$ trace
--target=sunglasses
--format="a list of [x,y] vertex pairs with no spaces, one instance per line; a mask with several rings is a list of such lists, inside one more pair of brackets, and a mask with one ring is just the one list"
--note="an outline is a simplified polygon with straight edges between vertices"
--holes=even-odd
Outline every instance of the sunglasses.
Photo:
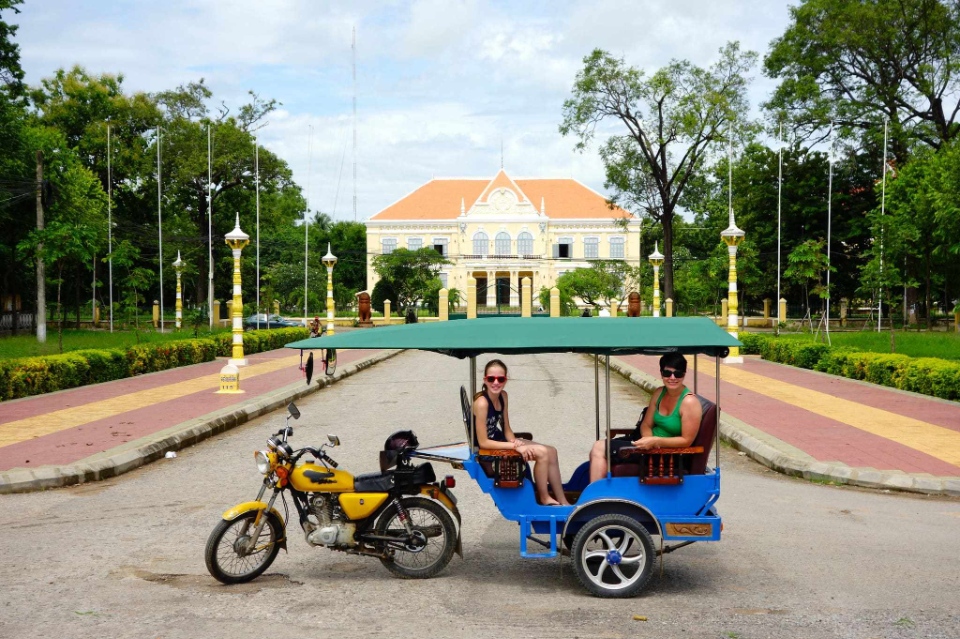
[[668,369],[661,369],[661,376],[664,378],[668,378],[673,377],[677,379],[682,379],[685,375],[685,371],[680,371]]
[[487,383],[492,383],[496,382],[501,384],[505,383],[507,379],[506,376],[495,376],[491,375],[484,378]]

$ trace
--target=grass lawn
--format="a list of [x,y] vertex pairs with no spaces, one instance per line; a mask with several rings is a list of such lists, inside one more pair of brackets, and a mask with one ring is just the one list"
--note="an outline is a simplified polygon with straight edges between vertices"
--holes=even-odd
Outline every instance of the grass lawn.
[[[894,336],[895,352],[914,357],[932,357],[960,361],[960,332],[895,331]],[[886,330],[880,333],[867,331],[847,332],[831,332],[830,337],[832,346],[845,347],[864,352],[891,353],[890,331]],[[813,342],[815,337],[811,334],[781,334],[782,339]]]
[[[63,331],[63,352],[87,349],[98,349],[121,348],[137,344],[156,343],[180,340],[193,339],[193,330],[184,330],[178,333],[174,332],[159,333],[152,330],[139,332],[139,341],[134,331],[128,331],[82,330],[69,329]],[[35,334],[29,334],[0,338],[0,359],[27,357],[58,354],[58,338],[55,328],[51,331],[48,324],[47,342],[43,344],[37,342]],[[203,330],[199,334],[200,338],[213,334]],[[216,332],[230,331],[226,328]]]

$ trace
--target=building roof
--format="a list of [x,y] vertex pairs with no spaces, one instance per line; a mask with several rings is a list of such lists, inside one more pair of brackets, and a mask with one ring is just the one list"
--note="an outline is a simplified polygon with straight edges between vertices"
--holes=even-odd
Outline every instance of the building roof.
[[455,178],[435,178],[372,217],[371,221],[430,220],[453,220],[461,214],[461,206],[468,211],[475,203],[485,201],[488,196],[497,189],[506,188],[514,192],[520,202],[527,201],[539,211],[542,203],[546,217],[552,219],[610,219],[616,217],[630,217],[629,213],[618,206],[611,208],[605,197],[574,179],[511,179],[502,168],[493,179]]

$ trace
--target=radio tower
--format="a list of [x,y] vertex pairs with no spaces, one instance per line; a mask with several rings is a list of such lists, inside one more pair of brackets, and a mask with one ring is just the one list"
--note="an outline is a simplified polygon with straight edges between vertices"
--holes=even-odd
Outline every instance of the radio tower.
[[356,29],[354,25],[353,29],[352,52],[353,97],[353,207],[354,221],[357,222],[357,108],[356,85]]

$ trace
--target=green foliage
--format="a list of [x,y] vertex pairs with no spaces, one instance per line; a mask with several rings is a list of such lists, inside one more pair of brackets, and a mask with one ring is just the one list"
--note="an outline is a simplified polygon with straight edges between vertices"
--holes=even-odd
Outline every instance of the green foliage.
[[[231,355],[232,337],[229,332],[223,332],[206,339],[184,340],[134,345],[124,348],[73,351],[65,354],[0,360],[0,401],[24,397],[144,374],[214,360],[217,356],[226,357]],[[280,348],[292,341],[306,338],[309,332],[301,327],[277,330],[248,332],[243,336],[246,355]]]
[[663,228],[664,290],[666,297],[674,297],[673,270],[673,225],[675,212],[686,187],[703,169],[704,162],[719,144],[727,142],[730,135],[747,136],[750,128],[744,116],[747,111],[747,74],[757,58],[755,53],[741,51],[738,43],[729,43],[720,50],[719,60],[708,69],[697,67],[686,61],[674,61],[650,75],[598,48],[583,59],[584,65],[575,78],[572,97],[564,102],[560,133],[577,137],[576,148],[583,150],[593,139],[598,124],[607,118],[617,121],[621,129],[601,146],[600,154],[606,170],[606,184],[615,190],[613,201],[660,224]]
[[636,269],[629,266],[622,261],[617,260],[605,261],[599,260],[592,263],[589,268],[577,268],[562,275],[557,279],[556,287],[561,290],[561,298],[571,299],[575,297],[580,298],[583,302],[596,308],[609,305],[612,299],[623,299],[624,295],[625,282],[629,279],[636,279],[635,273]]
[[844,133],[876,141],[884,135],[877,123],[889,118],[895,156],[902,161],[912,143],[919,142],[936,148],[957,134],[957,74],[960,61],[960,8],[954,3],[926,0],[907,2],[900,0],[805,0],[790,10],[791,22],[784,34],[773,41],[764,63],[766,74],[781,81],[765,108],[775,113],[789,113],[802,137],[811,136],[829,129],[834,120]]
[[759,354],[765,359],[886,386],[952,400],[960,399],[960,363],[936,358],[914,358],[900,354],[861,352],[841,347],[832,347],[822,344],[770,337],[757,334],[744,333],[738,337],[744,345],[743,353]]
[[390,253],[376,256],[373,260],[373,267],[381,279],[389,281],[396,295],[396,310],[407,309],[421,301],[434,284],[434,280],[439,281],[437,275],[442,265],[451,264],[432,248],[423,248],[413,251],[401,247]]
[[[557,287],[560,293],[559,296],[560,316],[573,316],[579,314],[577,307],[569,291],[561,288]],[[539,302],[543,309],[549,311],[550,307],[550,289],[546,287],[542,287],[539,294]]]
[[371,296],[371,308],[383,313],[385,300],[390,300],[391,304],[392,312],[396,312],[397,308],[396,303],[397,293],[391,281],[383,279],[380,279],[374,286]]

